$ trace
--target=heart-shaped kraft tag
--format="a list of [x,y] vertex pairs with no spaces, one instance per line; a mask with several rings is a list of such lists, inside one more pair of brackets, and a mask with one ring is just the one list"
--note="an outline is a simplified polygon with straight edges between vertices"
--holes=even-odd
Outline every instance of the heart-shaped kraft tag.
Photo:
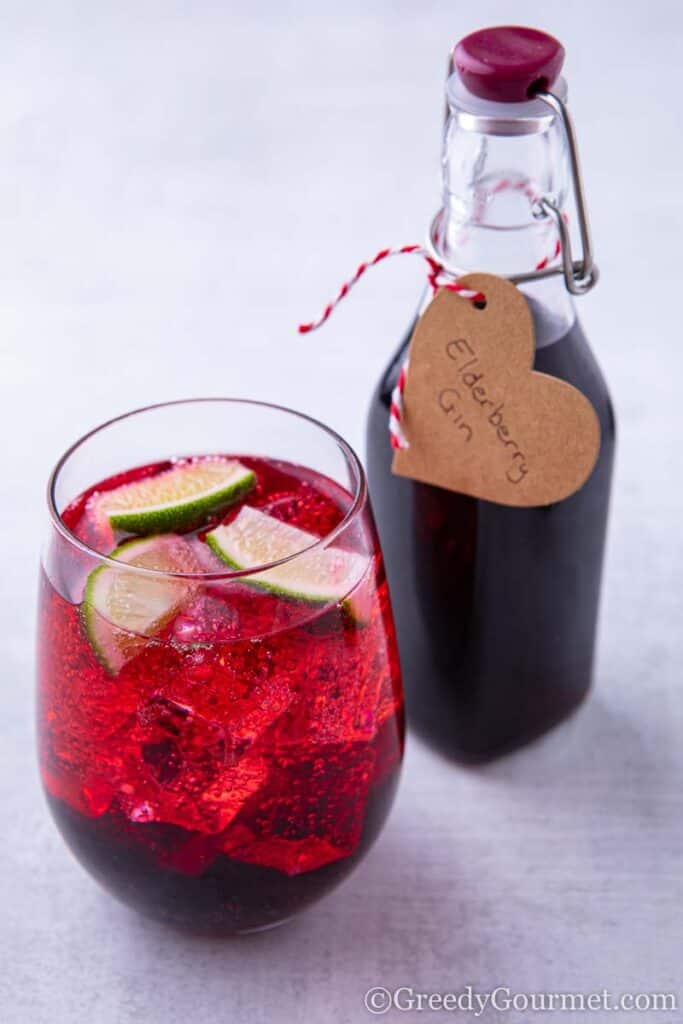
[[396,451],[392,470],[399,475],[505,505],[527,507],[556,503],[577,491],[591,474],[600,449],[600,424],[591,403],[580,391],[562,380],[532,370],[535,349],[533,321],[524,296],[512,283],[491,274],[470,274],[458,282],[485,295],[486,303],[483,309],[455,293],[442,288],[418,321],[410,345],[410,363],[405,385],[403,427],[410,447]]

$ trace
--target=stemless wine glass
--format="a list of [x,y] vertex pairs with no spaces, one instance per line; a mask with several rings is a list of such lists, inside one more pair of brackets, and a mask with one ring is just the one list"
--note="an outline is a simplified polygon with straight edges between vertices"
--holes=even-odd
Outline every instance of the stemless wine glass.
[[285,408],[242,400],[208,399],[152,406],[112,420],[80,439],[59,461],[49,481],[50,536],[43,559],[38,636],[38,728],[42,778],[52,814],[69,847],[89,872],[115,896],[139,911],[195,930],[226,934],[261,929],[281,922],[317,899],[344,878],[376,838],[393,800],[403,748],[402,694],[391,609],[362,466],[348,444],[320,423]]

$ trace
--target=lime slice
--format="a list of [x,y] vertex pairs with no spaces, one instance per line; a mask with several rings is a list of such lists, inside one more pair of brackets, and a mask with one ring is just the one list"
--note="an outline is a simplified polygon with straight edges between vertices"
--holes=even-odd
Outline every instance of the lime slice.
[[253,486],[256,478],[254,472],[235,460],[221,459],[204,459],[176,466],[153,477],[126,484],[101,496],[101,507],[113,527],[135,534],[160,533],[199,524],[210,514],[233,503]]
[[155,570],[166,573],[191,573],[199,571],[198,563],[189,544],[181,537],[173,535],[161,535],[150,538],[129,541],[116,549],[110,557],[122,563],[122,567],[102,566],[93,571],[87,579],[82,606],[82,620],[89,640],[100,661],[110,674],[115,674],[170,622],[195,590],[192,580],[127,571],[125,565]]
[[315,535],[285,523],[246,505],[231,523],[217,527],[206,535],[206,541],[222,561],[236,569],[248,569],[304,552],[285,564],[265,570],[253,576],[244,577],[245,581],[283,595],[315,603],[325,603],[343,600],[365,575],[369,560],[358,554],[331,547],[304,551],[320,539]]

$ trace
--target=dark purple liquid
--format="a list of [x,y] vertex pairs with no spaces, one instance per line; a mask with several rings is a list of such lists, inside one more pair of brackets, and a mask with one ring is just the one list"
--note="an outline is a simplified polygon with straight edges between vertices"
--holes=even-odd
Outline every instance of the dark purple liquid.
[[554,505],[525,509],[505,507],[392,475],[387,421],[390,398],[405,354],[407,339],[388,368],[373,398],[368,425],[368,464],[370,488],[388,575],[398,637],[410,723],[439,749],[461,760],[483,761],[524,744],[566,717],[584,698],[591,680],[615,438],[614,416],[605,382],[580,325],[576,322],[562,339],[537,351],[534,368],[574,384],[590,399],[600,420],[602,436],[601,452],[592,476],[578,493]]
[[[99,818],[90,818],[72,809],[63,801],[47,795],[51,811],[65,841],[79,861],[101,885],[134,910],[200,934],[223,936],[267,928],[281,923],[312,904],[338,885],[358,864],[379,833],[393,801],[399,774],[395,773],[373,788],[368,800],[359,844],[352,855],[300,874],[290,875],[272,868],[240,862],[221,853],[218,841],[211,857],[194,834],[178,826],[161,823],[134,823],[115,809]],[[193,844],[197,862],[192,864],[187,854],[182,870],[170,865]]]

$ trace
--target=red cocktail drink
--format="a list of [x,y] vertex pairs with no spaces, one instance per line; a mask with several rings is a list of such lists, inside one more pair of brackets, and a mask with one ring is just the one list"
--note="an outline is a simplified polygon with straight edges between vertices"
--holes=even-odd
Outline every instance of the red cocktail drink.
[[[185,926],[226,933],[264,927],[282,921],[323,894],[346,875],[378,833],[393,798],[402,751],[402,700],[393,626],[385,578],[359,466],[342,451],[356,479],[342,480],[286,460],[242,455],[195,455],[157,461],[107,477],[68,502],[53,537],[42,578],[39,626],[39,724],[42,776],[54,817],[73,852],[100,882],[133,907]],[[252,404],[248,416],[285,417],[293,414]],[[177,418],[178,405],[136,415]],[[338,441],[299,417],[297,426]],[[207,403],[211,419],[220,403]]]

